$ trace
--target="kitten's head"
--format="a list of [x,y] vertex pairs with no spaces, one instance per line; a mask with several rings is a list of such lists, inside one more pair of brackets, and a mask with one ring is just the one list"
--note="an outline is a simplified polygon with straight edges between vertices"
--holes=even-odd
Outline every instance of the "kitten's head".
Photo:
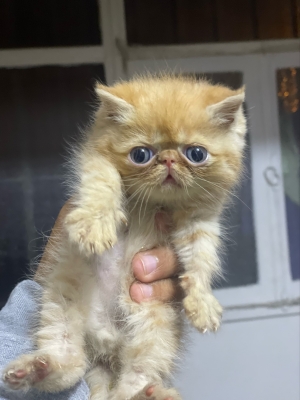
[[210,84],[206,81],[180,77],[167,76],[158,78],[152,77],[140,78],[127,82],[119,83],[112,87],[97,85],[96,90],[102,104],[97,115],[92,137],[98,151],[108,157],[118,170],[123,179],[127,195],[133,195],[137,199],[145,198],[163,204],[175,202],[194,203],[215,206],[223,202],[228,192],[238,180],[241,168],[243,148],[245,143],[246,124],[242,104],[244,100],[244,88],[235,91],[223,86]]

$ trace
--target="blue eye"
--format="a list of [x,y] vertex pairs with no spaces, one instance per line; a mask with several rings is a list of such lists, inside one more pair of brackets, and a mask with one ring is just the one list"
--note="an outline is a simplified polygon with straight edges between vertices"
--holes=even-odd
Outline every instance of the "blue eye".
[[200,146],[190,146],[192,147],[187,147],[185,151],[185,154],[189,161],[190,161],[193,163],[198,164],[202,163],[207,160],[208,153],[206,149]]
[[132,149],[130,153],[130,157],[133,162],[137,164],[146,164],[153,156],[153,151],[150,149],[146,147],[137,147],[133,149]]

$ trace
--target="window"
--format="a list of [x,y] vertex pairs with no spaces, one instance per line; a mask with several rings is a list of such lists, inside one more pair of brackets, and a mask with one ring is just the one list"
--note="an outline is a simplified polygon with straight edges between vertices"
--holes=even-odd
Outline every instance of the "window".
[[66,46],[96,45],[101,43],[101,37],[99,27],[98,7],[97,0],[63,0],[65,1],[55,0],[47,1],[42,3],[37,0],[29,0],[25,2],[21,0],[0,1],[0,48],[4,49],[9,48],[26,48],[43,47]]
[[[164,69],[209,76],[212,80],[226,83],[233,87],[239,86],[243,82],[246,86],[246,111],[248,118],[249,152],[246,159],[247,173],[240,191],[237,195],[240,199],[235,198],[229,221],[230,237],[226,259],[227,281],[216,289],[216,295],[227,309],[225,313],[225,320],[271,315],[283,312],[295,312],[294,306],[299,296],[299,288],[292,284],[290,265],[286,250],[287,234],[282,227],[286,225],[285,209],[282,205],[283,189],[280,182],[281,168],[280,160],[281,144],[274,117],[277,113],[277,96],[276,75],[282,61],[296,68],[300,63],[298,53],[285,53],[284,55],[260,54],[233,56],[215,56],[180,58],[169,56],[167,61],[163,60],[164,56],[153,61],[151,51],[138,52],[139,60],[130,60],[128,68],[131,75],[146,70],[152,72]],[[289,118],[289,123],[297,117],[296,113],[287,115],[280,111],[278,119]],[[299,140],[297,122],[291,134],[294,141]],[[298,211],[293,211],[293,221],[295,225]],[[170,54],[177,54],[170,48]],[[294,233],[299,232],[296,227]],[[292,271],[294,280],[296,275]],[[169,51],[165,46],[164,51]],[[296,189],[297,183],[292,188]]]
[[[232,16],[226,1],[204,2],[199,8],[194,1],[143,1],[129,0],[125,1],[127,16],[130,9],[131,21],[126,32],[122,0],[59,2],[55,0],[41,8],[35,6],[36,0],[32,0],[24,9],[19,0],[10,0],[0,4],[0,48],[22,50],[0,50],[0,133],[1,137],[0,160],[0,215],[2,226],[0,241],[0,307],[17,281],[25,277],[27,264],[42,246],[41,231],[48,234],[64,198],[62,182],[63,140],[69,141],[85,124],[91,111],[93,100],[92,85],[96,78],[112,83],[117,78],[125,78],[146,69],[150,71],[164,70],[166,66],[184,73],[205,74],[217,82],[224,82],[236,88],[245,82],[247,88],[246,111],[248,118],[248,151],[246,159],[247,173],[228,216],[231,234],[224,262],[227,280],[215,292],[227,309],[225,319],[253,318],[295,312],[299,290],[299,275],[297,267],[299,260],[299,179],[296,160],[299,155],[299,109],[292,112],[285,107],[282,84],[284,75],[296,70],[296,86],[299,91],[299,72],[300,58],[296,39],[281,41],[262,41],[256,40],[299,36],[294,2],[282,0],[272,5],[273,14],[267,13],[270,0],[261,2],[258,16],[254,0],[246,0],[253,13],[245,13],[243,7]],[[161,39],[173,46],[127,46],[126,33],[130,43],[156,44]],[[207,43],[237,40],[231,34],[231,25],[239,35],[239,40],[254,40],[241,43]],[[237,16],[248,19],[237,27],[231,20]],[[98,22],[99,17],[97,4],[101,4],[101,34]],[[51,23],[55,20],[60,32],[53,32]],[[174,13],[163,13],[163,7],[174,10]],[[293,152],[293,166],[286,152]],[[192,42],[205,43],[190,45],[173,45]],[[146,31],[151,23],[154,14],[156,23]],[[20,34],[15,32],[15,26],[21,26]],[[12,15],[17,25],[6,23],[12,20]],[[203,22],[199,28],[199,14]]]
[[151,45],[186,43],[198,43],[248,41],[299,37],[299,23],[296,18],[299,13],[296,2],[291,0],[245,0],[241,1],[231,0],[200,1],[196,0],[125,0],[126,20],[128,28],[127,39],[130,44]]
[[104,81],[104,70],[102,65],[94,64],[68,67],[58,66],[18,69],[0,69],[0,116],[0,218],[1,222],[0,239],[0,292],[3,303],[19,278],[23,280],[28,272],[28,266],[42,251],[46,236],[50,233],[58,213],[66,198],[64,182],[66,170],[62,167],[66,159],[68,143],[72,143],[90,119],[96,99],[93,90],[96,79]]

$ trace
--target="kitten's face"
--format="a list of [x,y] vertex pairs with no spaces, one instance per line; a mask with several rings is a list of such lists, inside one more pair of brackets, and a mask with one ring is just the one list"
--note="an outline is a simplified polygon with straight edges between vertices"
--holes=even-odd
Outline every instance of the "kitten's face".
[[99,151],[109,157],[121,174],[127,194],[134,200],[149,200],[163,204],[176,202],[204,204],[216,206],[225,198],[226,194],[237,181],[241,167],[242,153],[246,128],[242,107],[244,95],[242,89],[236,92],[220,86],[212,86],[207,83],[173,78],[167,78],[159,80],[151,80],[147,79],[120,84],[112,88],[99,87],[98,91],[103,103],[95,126],[94,135]]

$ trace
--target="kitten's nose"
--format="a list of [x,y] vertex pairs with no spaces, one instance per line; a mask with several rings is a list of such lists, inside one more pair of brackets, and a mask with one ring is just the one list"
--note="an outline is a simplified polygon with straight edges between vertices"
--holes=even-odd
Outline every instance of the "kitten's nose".
[[175,161],[174,158],[170,157],[171,156],[167,156],[162,158],[162,163],[166,165],[168,165],[166,166],[170,169],[173,163],[174,165]]
[[170,152],[163,152],[162,154],[161,152],[159,159],[162,164],[164,164],[170,169],[172,166],[176,161],[175,155]]
[[178,160],[178,156],[176,150],[171,149],[167,149],[162,151],[158,154],[158,161],[160,164],[164,164],[168,168],[169,172],[177,161]]

